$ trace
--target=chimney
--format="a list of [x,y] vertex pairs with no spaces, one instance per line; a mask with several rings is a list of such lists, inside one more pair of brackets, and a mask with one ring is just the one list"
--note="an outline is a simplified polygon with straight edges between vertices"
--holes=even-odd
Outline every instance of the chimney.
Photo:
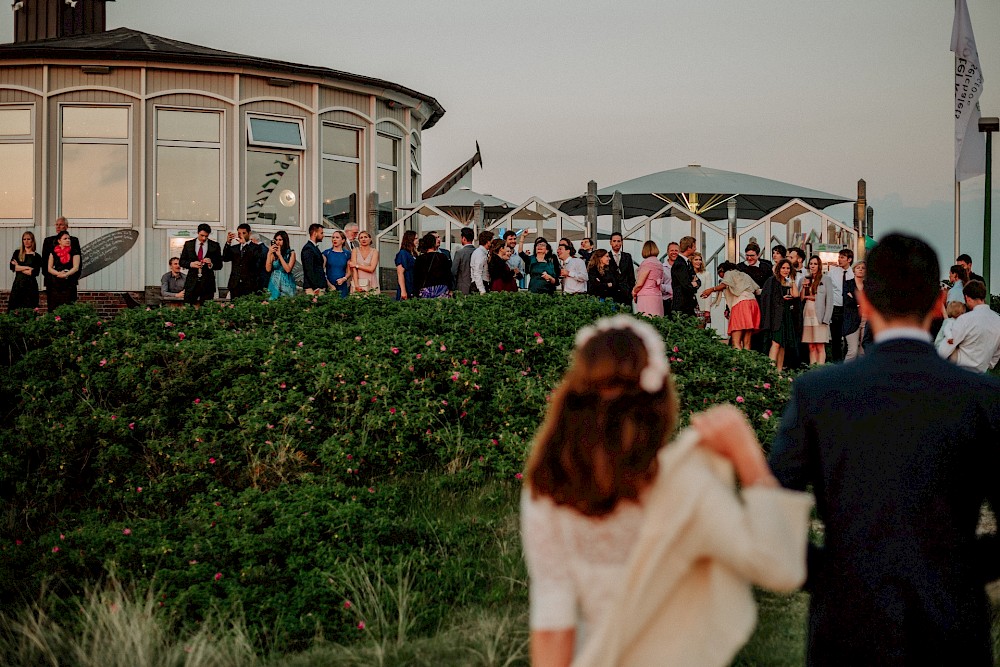
[[114,0],[16,0],[12,5],[14,16],[14,43],[21,43],[53,38],[57,38],[100,33],[106,31],[106,13],[105,2]]

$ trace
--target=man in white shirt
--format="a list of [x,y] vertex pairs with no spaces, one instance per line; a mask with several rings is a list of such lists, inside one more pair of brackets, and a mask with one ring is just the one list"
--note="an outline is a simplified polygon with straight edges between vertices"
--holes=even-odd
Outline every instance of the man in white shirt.
[[[828,272],[832,294],[833,312],[830,324],[831,338],[831,361],[838,362],[844,361],[846,345],[843,332],[844,314],[844,285],[846,281],[855,279],[851,266],[853,262],[854,254],[852,250],[844,247],[838,254],[837,266],[831,268]],[[856,303],[851,305],[856,307]]]
[[510,257],[507,261],[508,266],[514,271],[516,281],[519,287],[524,287],[523,282],[525,263],[517,250],[518,240],[518,233],[508,229],[503,238],[506,246],[510,251]]
[[479,246],[472,254],[470,263],[472,284],[471,287],[472,293],[485,294],[488,290],[490,279],[488,268],[488,248],[494,236],[493,232],[487,231],[481,231],[478,237]]
[[587,290],[588,274],[586,266],[582,259],[575,257],[575,249],[572,242],[566,238],[561,238],[558,244],[557,255],[561,264],[561,272],[562,289],[565,294],[585,294]]
[[663,278],[660,287],[663,299],[664,317],[670,317],[672,310],[673,297],[672,280],[672,268],[679,255],[679,244],[675,242],[670,242],[667,247],[667,255],[662,263],[663,269]]
[[951,337],[944,341],[939,350],[940,355],[951,360],[960,367],[980,373],[984,373],[991,368],[995,367],[1000,359],[1000,314],[993,312],[985,300],[987,291],[983,282],[971,281],[962,289],[969,312],[958,317],[954,324]]

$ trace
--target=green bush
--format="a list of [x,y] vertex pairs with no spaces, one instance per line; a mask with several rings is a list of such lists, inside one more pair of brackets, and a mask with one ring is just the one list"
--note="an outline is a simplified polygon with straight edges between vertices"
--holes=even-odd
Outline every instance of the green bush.
[[[615,309],[590,299],[498,294],[490,297],[396,303],[386,298],[302,297],[262,303],[252,299],[195,309],[130,310],[107,322],[82,305],[60,309],[57,316],[25,313],[0,318],[0,350],[4,350],[0,397],[8,409],[0,426],[0,495],[4,510],[0,543],[0,594],[8,612],[37,597],[44,581],[58,581],[55,598],[69,602],[110,563],[133,578],[156,582],[173,619],[205,620],[218,605],[242,608],[255,642],[273,650],[303,646],[316,635],[344,643],[360,638],[354,618],[343,607],[345,586],[360,563],[389,568],[407,562],[415,614],[409,633],[432,634],[453,608],[524,597],[524,589],[510,584],[521,572],[515,525],[495,509],[515,506],[520,471],[550,392],[565,370],[576,329]],[[685,413],[721,402],[735,402],[746,411],[762,442],[769,443],[790,384],[761,355],[732,351],[688,320],[653,320],[666,341]]]

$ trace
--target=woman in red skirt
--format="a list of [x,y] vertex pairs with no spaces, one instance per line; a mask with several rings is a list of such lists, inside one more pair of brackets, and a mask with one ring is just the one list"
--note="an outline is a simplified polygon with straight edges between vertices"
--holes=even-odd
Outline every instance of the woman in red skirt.
[[729,317],[728,330],[734,349],[750,349],[750,340],[752,333],[760,328],[761,313],[755,297],[760,290],[755,281],[748,275],[738,270],[733,262],[722,262],[718,269],[721,282],[715,287],[704,290],[700,295],[705,298],[714,292],[724,291]]

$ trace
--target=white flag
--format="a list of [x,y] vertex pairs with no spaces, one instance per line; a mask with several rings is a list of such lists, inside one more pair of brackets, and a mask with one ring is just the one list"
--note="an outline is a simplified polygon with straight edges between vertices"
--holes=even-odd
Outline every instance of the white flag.
[[981,116],[978,103],[983,87],[983,78],[978,54],[966,0],[956,0],[951,49],[955,54],[955,179],[960,181],[985,173],[985,138],[978,128],[978,123]]

